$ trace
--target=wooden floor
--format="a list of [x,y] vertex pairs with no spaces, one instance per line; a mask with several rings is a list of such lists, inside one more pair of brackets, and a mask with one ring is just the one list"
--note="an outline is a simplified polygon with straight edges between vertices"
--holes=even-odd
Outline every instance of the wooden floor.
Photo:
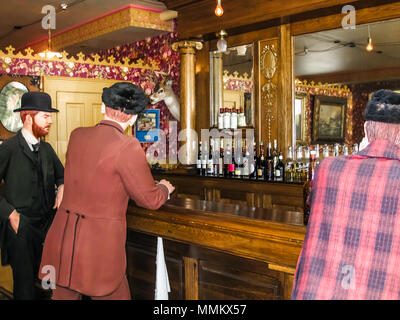
[[0,288],[4,288],[6,291],[11,292],[12,292],[13,288],[12,271],[10,266],[6,266],[6,267],[1,266],[1,259],[0,262]]

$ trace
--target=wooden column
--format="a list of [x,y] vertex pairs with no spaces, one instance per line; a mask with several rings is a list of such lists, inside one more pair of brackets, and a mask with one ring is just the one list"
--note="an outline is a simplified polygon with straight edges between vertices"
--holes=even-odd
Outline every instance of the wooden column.
[[180,152],[179,159],[182,165],[190,167],[194,165],[196,161],[197,151],[197,135],[195,132],[196,114],[195,78],[195,58],[196,50],[202,50],[202,43],[194,41],[181,41],[173,44],[172,48],[179,51],[181,57],[180,76],[180,106],[181,120],[180,124],[181,130],[185,130],[184,135],[180,140]]
[[218,117],[220,108],[223,107],[223,61],[222,52],[217,52],[213,54],[213,81],[214,85],[213,96],[214,99],[213,104],[213,108],[212,115],[213,113],[212,122],[212,126],[218,126]]
[[279,127],[278,134],[278,140],[282,154],[283,153],[285,157],[287,154],[288,147],[294,145],[295,139],[293,136],[293,101],[294,88],[293,69],[293,45],[290,27],[289,23],[279,27],[279,49],[280,47],[279,54],[280,68],[278,76],[278,101],[277,118]]

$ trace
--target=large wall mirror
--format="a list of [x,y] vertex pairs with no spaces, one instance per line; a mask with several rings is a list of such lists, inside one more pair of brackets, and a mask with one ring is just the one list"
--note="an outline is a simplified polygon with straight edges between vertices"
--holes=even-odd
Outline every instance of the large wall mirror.
[[[364,122],[363,113],[366,105],[372,93],[380,89],[400,90],[400,19],[361,25],[356,25],[356,29],[337,29],[296,36],[294,40],[295,49],[294,64],[295,88],[294,111],[296,144],[341,143],[352,144],[359,143],[364,136],[363,127]],[[373,49],[368,52],[367,47],[370,37]]]
[[230,111],[234,110],[244,115],[243,121],[239,125],[239,127],[254,127],[254,107],[255,101],[254,97],[253,44],[248,44],[235,47],[230,47],[224,52],[212,51],[210,54],[210,127],[218,127],[218,118],[221,108],[227,109]]

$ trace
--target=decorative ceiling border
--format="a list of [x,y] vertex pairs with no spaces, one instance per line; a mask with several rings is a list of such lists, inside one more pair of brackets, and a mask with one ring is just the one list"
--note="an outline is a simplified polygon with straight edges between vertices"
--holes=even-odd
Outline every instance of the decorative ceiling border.
[[[169,32],[174,32],[174,24],[173,20],[166,20],[161,19],[160,15],[162,12],[132,5],[128,5],[110,13],[91,20],[87,22],[65,30],[51,36],[52,48],[54,50],[59,50],[80,42],[91,39],[122,29],[129,27],[133,27],[144,28]],[[48,37],[26,45],[32,48],[36,52],[44,51],[47,47],[48,43]]]
[[313,81],[307,82],[309,81],[305,80],[295,79],[295,84],[296,88],[302,88],[300,87],[306,88],[310,88],[324,90],[334,90],[340,92],[347,93],[351,93],[351,91],[347,86],[347,85],[334,84],[324,83],[319,82],[317,83]]
[[53,76],[78,77],[83,78],[106,79],[133,81],[142,81],[143,77],[147,77],[147,74],[155,71],[159,71],[157,64],[154,60],[151,65],[144,64],[143,60],[139,60],[132,64],[129,63],[130,59],[126,57],[120,62],[115,62],[115,58],[111,56],[106,59],[100,61],[100,56],[97,54],[91,58],[87,57],[82,53],[78,53],[77,57],[66,58],[69,53],[62,51],[63,58],[42,58],[37,54],[33,54],[33,49],[29,48],[25,50],[25,55],[20,52],[14,53],[15,49],[11,45],[6,48],[6,52],[0,50],[0,73],[3,74],[29,75],[38,76],[46,75]]

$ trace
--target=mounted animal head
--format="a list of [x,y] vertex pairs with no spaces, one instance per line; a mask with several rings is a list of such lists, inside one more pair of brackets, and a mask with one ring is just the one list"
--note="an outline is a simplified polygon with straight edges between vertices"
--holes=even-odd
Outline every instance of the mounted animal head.
[[155,104],[163,100],[172,115],[176,120],[180,121],[180,104],[179,100],[176,96],[172,88],[172,80],[168,79],[169,78],[164,78],[160,83],[156,84],[154,92],[150,97],[151,104]]

